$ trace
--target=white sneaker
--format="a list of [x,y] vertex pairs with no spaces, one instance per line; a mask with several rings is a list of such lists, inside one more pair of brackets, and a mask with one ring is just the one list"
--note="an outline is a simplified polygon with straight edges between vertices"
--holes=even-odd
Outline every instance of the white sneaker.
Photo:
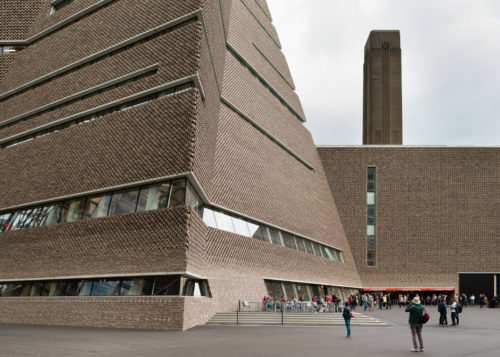
[[411,350],[410,348],[410,351],[415,352],[419,352],[419,349],[412,348]]
[[422,348],[421,347],[420,352],[424,352],[424,348]]

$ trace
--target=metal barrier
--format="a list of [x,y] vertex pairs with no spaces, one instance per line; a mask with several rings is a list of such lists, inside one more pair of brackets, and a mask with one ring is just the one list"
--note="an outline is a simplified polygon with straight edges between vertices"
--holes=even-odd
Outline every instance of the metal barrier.
[[297,302],[258,302],[240,301],[238,303],[237,313],[252,312],[277,312],[285,314],[286,313],[334,313],[342,311],[342,307],[337,303],[330,302],[319,305],[311,301]]

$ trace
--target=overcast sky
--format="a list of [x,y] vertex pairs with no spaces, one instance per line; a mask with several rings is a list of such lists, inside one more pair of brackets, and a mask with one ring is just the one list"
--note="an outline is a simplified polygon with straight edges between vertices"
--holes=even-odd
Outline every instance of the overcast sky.
[[308,121],[306,125],[311,132],[317,145],[358,145],[362,143],[362,95],[363,49],[370,31],[374,29],[397,29],[401,31],[403,99],[403,144],[408,145],[459,145],[500,146],[500,0],[267,0],[287,60]]

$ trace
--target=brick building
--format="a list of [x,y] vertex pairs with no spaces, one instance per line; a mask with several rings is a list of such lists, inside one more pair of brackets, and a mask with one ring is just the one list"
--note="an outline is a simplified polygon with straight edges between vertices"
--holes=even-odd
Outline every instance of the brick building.
[[318,148],[342,222],[364,289],[379,291],[414,291],[418,290],[453,291],[476,295],[486,293],[490,298],[500,292],[497,282],[500,269],[500,195],[499,186],[500,170],[497,164],[500,160],[500,149],[495,147],[427,147],[366,145],[362,146],[322,146]]
[[7,163],[0,177],[0,272],[0,322],[11,322],[166,329],[186,329],[205,322],[217,311],[234,310],[239,300],[260,301],[268,292],[306,297],[333,292],[345,295],[362,285],[312,137],[303,125],[304,115],[265,0],[140,0],[11,0],[2,2],[4,18],[0,30],[0,159]]
[[[334,293],[342,297],[360,288],[383,284],[400,287],[415,278],[401,273],[399,260],[407,256],[406,249],[389,250],[380,231],[390,220],[384,214],[401,213],[383,194],[386,183],[400,190],[407,181],[389,180],[384,167],[397,170],[398,153],[412,154],[416,162],[425,167],[429,158],[418,149],[394,148],[394,161],[372,149],[318,149],[303,124],[305,117],[265,0],[9,0],[1,2],[0,45],[0,159],[4,164],[0,180],[0,322],[183,330],[205,322],[217,311],[234,310],[239,300],[260,301],[264,295],[311,296]],[[375,165],[377,222],[371,253],[371,267],[365,267],[366,194],[367,166]],[[423,286],[454,286],[457,268],[478,271],[471,258],[466,265],[448,265],[448,261],[436,259],[417,265],[430,270],[438,260],[445,272],[416,281]],[[485,218],[490,236],[485,238],[477,225],[467,226],[479,242],[495,239],[495,211]],[[496,151],[488,149],[483,161],[471,161],[468,169],[495,161]],[[407,244],[418,235],[405,233],[401,237]],[[432,228],[436,225],[425,213],[421,219]],[[494,270],[494,256],[484,262]],[[469,207],[480,207],[471,196]],[[485,182],[499,173],[492,169]],[[428,207],[417,201],[415,209]],[[438,177],[454,172],[444,170]]]

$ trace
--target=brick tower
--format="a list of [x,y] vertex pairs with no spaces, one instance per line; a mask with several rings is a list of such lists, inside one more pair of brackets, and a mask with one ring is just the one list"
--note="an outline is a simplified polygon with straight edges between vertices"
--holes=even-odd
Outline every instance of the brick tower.
[[398,30],[375,30],[370,33],[365,46],[363,97],[363,145],[380,145],[378,144],[393,145],[402,145],[402,99],[400,34]]

